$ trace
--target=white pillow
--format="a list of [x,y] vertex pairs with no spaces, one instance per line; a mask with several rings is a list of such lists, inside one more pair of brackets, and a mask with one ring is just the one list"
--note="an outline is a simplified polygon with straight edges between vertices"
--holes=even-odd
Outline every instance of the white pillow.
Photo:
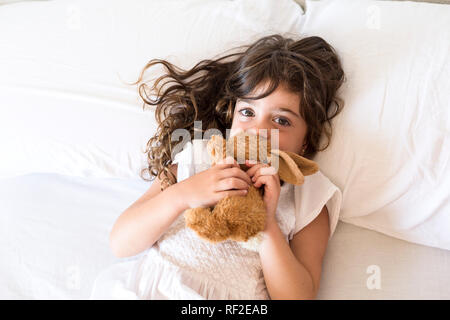
[[306,18],[301,31],[305,36],[316,35],[323,37],[335,48],[342,59],[347,78],[340,94],[346,102],[343,111],[334,121],[334,134],[330,147],[315,157],[322,171],[343,191],[341,220],[408,241],[450,250],[450,5],[411,2],[354,0],[317,1],[306,1]]
[[300,6],[291,0],[271,1],[245,0],[241,1],[207,0],[200,1],[100,0],[61,1],[25,2],[0,7],[0,164],[0,178],[35,172],[50,172],[76,176],[139,178],[140,170],[146,166],[146,156],[143,152],[147,141],[157,131],[153,111],[144,111],[135,86],[128,86],[123,83],[135,81],[143,67],[152,58],[166,59],[184,68],[191,67],[202,59],[211,58],[235,46],[244,44],[270,33],[283,33],[287,35],[300,27],[303,12]]

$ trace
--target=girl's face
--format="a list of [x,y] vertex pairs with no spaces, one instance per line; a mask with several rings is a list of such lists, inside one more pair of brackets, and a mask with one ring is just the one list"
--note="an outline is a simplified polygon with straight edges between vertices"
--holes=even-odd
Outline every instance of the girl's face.
[[[279,138],[279,149],[283,151],[290,151],[301,155],[307,128],[306,123],[299,113],[300,99],[299,95],[288,90],[284,85],[281,85],[269,95],[264,98],[256,100],[247,100],[237,99],[230,134],[233,135],[240,131],[247,131],[252,133],[265,135],[269,140],[273,132],[272,130],[277,129]],[[255,96],[263,92],[264,86],[261,85],[256,88]],[[261,129],[268,129],[265,131],[260,132]]]

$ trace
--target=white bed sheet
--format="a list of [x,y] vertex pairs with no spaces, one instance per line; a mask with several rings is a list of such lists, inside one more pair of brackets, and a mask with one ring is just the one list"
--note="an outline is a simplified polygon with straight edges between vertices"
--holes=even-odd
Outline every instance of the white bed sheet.
[[95,275],[102,269],[117,260],[108,249],[108,234],[115,220],[126,207],[132,203],[140,192],[147,188],[148,182],[135,180],[80,178],[55,174],[32,174],[0,180],[0,299],[88,299]]
[[[84,178],[53,174],[32,174],[0,180],[0,299],[88,299],[96,274],[105,267],[120,260],[114,257],[108,248],[108,234],[116,218],[150,186],[150,182],[139,180]],[[323,275],[318,299],[450,299],[450,251],[414,244],[339,221],[337,229],[329,244],[324,262]],[[376,273],[366,273],[379,270],[379,288],[369,289]]]

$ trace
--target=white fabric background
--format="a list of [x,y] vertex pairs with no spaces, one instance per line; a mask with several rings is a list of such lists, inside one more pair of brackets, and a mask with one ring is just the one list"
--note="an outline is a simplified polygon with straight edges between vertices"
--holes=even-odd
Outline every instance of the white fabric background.
[[450,250],[450,113],[450,18],[450,5],[399,1],[343,0],[323,0],[318,1],[306,1],[307,12],[301,30],[305,36],[315,35],[323,37],[333,46],[341,57],[347,80],[339,92],[345,103],[342,113],[333,121],[333,136],[329,148],[319,153],[315,159],[326,176],[343,191],[341,219],[347,222],[381,232],[404,240]]

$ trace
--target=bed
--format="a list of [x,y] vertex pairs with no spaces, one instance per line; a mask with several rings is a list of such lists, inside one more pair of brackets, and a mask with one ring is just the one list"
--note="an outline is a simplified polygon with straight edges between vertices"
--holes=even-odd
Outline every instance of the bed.
[[[444,1],[421,2],[360,0],[272,1],[196,1],[83,1],[55,0],[51,1],[8,1],[0,7],[0,123],[0,299],[88,299],[95,278],[101,270],[114,263],[139,257],[115,258],[109,248],[108,234],[116,218],[152,184],[138,176],[146,161],[142,149],[155,127],[152,111],[143,109],[135,88],[125,85],[122,80],[132,81],[151,56],[168,57],[182,66],[189,66],[200,58],[218,54],[233,44],[238,44],[265,32],[317,34],[328,38],[343,56],[349,80],[341,93],[350,107],[334,124],[340,129],[327,151],[316,159],[323,170],[344,193],[341,219],[327,249],[318,299],[450,299],[450,178],[450,80],[450,6]],[[390,78],[374,72],[376,67],[362,68],[364,62],[395,56],[404,49],[396,39],[411,34],[394,32],[408,29],[400,21],[414,18],[421,11],[420,32],[442,31],[437,39],[421,39],[431,48],[399,60],[383,60],[392,72]],[[409,136],[411,144],[396,157],[395,149],[405,141],[391,136],[384,145],[391,154],[390,160],[374,156],[383,133],[400,132],[413,128],[420,136]],[[355,21],[366,27],[357,30],[350,24],[341,26],[340,35],[331,25],[344,18],[347,9],[366,14],[364,21]],[[415,106],[410,113],[403,110],[400,115],[388,109],[389,103],[397,103],[395,87]],[[361,117],[357,112],[373,114],[385,121],[354,124]],[[413,119],[396,127],[388,121],[395,115]],[[372,139],[374,149],[361,145],[351,130],[359,130],[358,139]],[[412,66],[418,69],[396,76],[395,68]],[[142,22],[144,12],[154,12],[152,19]],[[356,56],[348,42],[358,45],[360,56]],[[357,199],[365,192],[371,205]],[[423,69],[416,59],[429,58]],[[410,151],[415,162],[402,158]],[[389,50],[381,50],[384,41],[390,44]],[[420,93],[413,94],[417,84],[422,84]],[[421,199],[421,207],[413,202],[415,196]],[[423,100],[431,113],[423,113]],[[17,24],[19,14],[28,18]],[[174,46],[170,39],[178,39],[180,46]],[[404,92],[398,83],[406,83]],[[158,32],[144,32],[156,27]],[[421,44],[410,40],[410,46]],[[435,131],[426,130],[431,125]]]
[[[0,219],[1,230],[0,299],[88,299],[96,274],[107,266],[120,260],[112,255],[108,246],[108,233],[114,221],[127,206],[148,188],[148,183],[133,179],[84,178],[53,174],[30,174],[1,180],[0,187],[2,213]],[[448,272],[450,265],[450,253],[445,250],[414,244],[346,223],[340,222],[330,243],[325,257],[322,281],[318,299],[441,299],[449,297],[450,278]],[[370,277],[379,271],[381,279],[379,286],[370,284]],[[380,270],[374,269],[370,266],[377,266]]]

